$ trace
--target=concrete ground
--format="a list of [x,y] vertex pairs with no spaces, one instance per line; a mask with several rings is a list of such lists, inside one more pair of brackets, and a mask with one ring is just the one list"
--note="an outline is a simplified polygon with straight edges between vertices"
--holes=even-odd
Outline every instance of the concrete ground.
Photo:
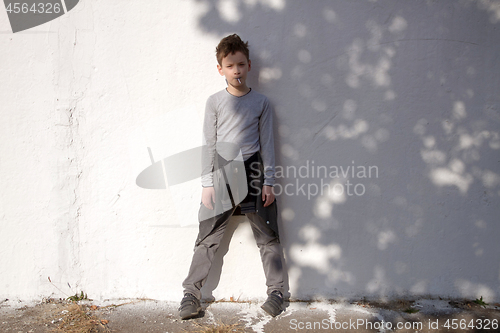
[[[150,332],[290,332],[433,332],[500,332],[500,307],[498,303],[481,306],[471,301],[461,300],[419,299],[410,301],[402,300],[384,303],[362,301],[352,302],[344,301],[292,302],[286,304],[286,309],[280,316],[273,318],[264,313],[259,304],[253,303],[222,302],[207,304],[203,304],[204,312],[199,318],[183,321],[179,319],[177,311],[178,303],[149,300],[131,300],[99,302],[81,301],[76,304],[65,301],[49,299],[37,304],[5,300],[0,303],[0,331],[20,333],[59,332],[131,332],[135,333]],[[226,330],[220,329],[225,324]]]

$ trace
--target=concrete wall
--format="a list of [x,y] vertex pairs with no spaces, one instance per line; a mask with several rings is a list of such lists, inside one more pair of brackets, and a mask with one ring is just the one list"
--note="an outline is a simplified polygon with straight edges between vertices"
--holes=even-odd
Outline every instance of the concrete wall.
[[[84,291],[93,299],[144,297],[177,301],[182,295],[181,283],[187,272],[196,234],[196,212],[199,201],[199,180],[163,190],[145,190],[134,184],[138,173],[152,163],[146,147],[150,147],[155,161],[201,143],[200,126],[206,97],[226,86],[216,71],[214,48],[222,36],[237,32],[250,43],[252,64],[249,86],[268,95],[274,105],[279,186],[280,223],[292,298],[355,296],[383,297],[421,295],[499,299],[500,125],[500,2],[496,0],[466,1],[361,1],[209,0],[145,1],[84,1],[61,18],[24,32],[11,34],[6,13],[0,9],[0,133],[2,137],[0,145],[0,297],[30,299],[51,296],[62,297]],[[265,297],[265,284],[259,256],[248,223],[242,223],[234,233],[222,268],[211,273],[205,293],[220,298],[256,299]],[[233,227],[245,219],[234,218]]]

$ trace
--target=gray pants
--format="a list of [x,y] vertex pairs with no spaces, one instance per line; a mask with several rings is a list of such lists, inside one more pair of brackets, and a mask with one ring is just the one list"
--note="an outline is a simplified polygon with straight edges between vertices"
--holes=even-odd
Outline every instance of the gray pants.
[[[278,235],[270,228],[266,224],[258,214],[254,213],[247,213],[246,215],[249,219],[256,243],[259,248],[265,274],[268,295],[275,290],[283,291],[283,268],[281,259],[282,249]],[[228,224],[229,219],[234,211],[234,209],[224,213],[215,224],[215,228],[199,245],[195,247],[191,265],[187,278],[183,282],[184,293],[191,293],[199,299],[201,299],[201,289],[208,276],[214,257]]]

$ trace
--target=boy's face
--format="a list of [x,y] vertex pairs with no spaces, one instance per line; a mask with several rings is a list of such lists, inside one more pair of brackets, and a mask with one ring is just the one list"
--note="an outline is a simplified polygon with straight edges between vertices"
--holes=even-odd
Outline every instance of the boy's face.
[[[238,51],[233,54],[228,54],[222,61],[222,65],[217,65],[218,70],[221,75],[226,77],[228,84],[234,87],[246,87],[246,79],[248,71],[250,71],[251,67],[251,63],[242,52]],[[239,77],[241,83],[237,81]]]

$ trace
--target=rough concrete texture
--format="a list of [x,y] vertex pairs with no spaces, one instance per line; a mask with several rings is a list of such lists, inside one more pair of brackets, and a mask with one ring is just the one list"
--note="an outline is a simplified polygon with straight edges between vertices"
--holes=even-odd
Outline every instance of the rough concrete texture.
[[[94,319],[93,325],[96,332],[159,332],[211,332],[209,328],[232,325],[232,330],[239,332],[321,332],[326,331],[359,332],[427,332],[431,333],[450,332],[497,332],[500,319],[500,304],[480,306],[472,302],[424,299],[408,301],[395,301],[387,303],[379,303],[364,301],[349,302],[345,301],[330,302],[326,301],[286,303],[286,310],[275,318],[269,316],[255,303],[240,303],[230,302],[202,304],[204,312],[199,318],[183,321],[178,318],[177,303],[146,300],[103,302],[98,306],[91,307],[89,302],[79,302],[87,305],[85,312]],[[28,332],[33,333],[44,332],[55,329],[65,322],[67,330],[78,327],[79,323],[73,319],[74,326],[68,318],[72,308],[64,307],[64,303],[52,301],[36,305],[17,304],[13,302],[4,302],[0,308],[1,332]],[[415,313],[407,313],[411,310]]]
[[[301,299],[369,296],[376,298],[427,296],[479,298],[492,302],[499,299],[500,129],[500,8],[496,0],[399,1],[395,0],[305,1],[272,0],[224,1],[215,0],[115,1],[82,1],[66,15],[21,33],[11,34],[5,10],[0,9],[0,225],[0,297],[27,300],[51,296],[63,297],[84,291],[93,299],[146,298],[177,302],[182,296],[181,282],[187,273],[196,234],[196,216],[200,188],[198,180],[165,190],[145,190],[135,184],[136,175],[152,163],[146,147],[150,147],[155,161],[201,143],[200,127],[206,98],[226,86],[216,70],[214,49],[221,37],[236,32],[250,42],[252,65],[248,85],[268,96],[275,107],[275,126],[281,235],[288,272],[287,285],[292,296]],[[206,297],[260,301],[265,297],[265,284],[259,256],[248,224],[243,223],[223,246],[204,291]]]

